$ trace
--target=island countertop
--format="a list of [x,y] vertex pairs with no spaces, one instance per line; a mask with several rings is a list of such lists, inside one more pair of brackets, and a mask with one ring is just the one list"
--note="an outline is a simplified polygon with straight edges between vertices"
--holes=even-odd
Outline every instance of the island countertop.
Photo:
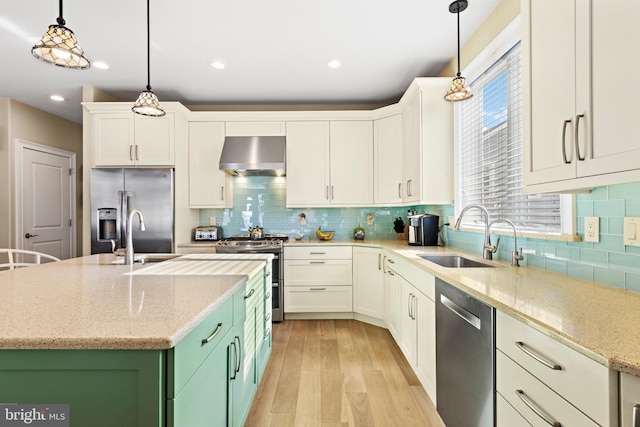
[[[259,272],[272,255],[253,254],[250,258],[242,255],[223,255],[191,256],[149,265],[136,264],[129,266],[111,264],[116,259],[111,253],[77,258],[25,268],[0,272],[0,349],[167,349],[173,347],[194,328],[245,283],[250,276]],[[191,272],[184,272],[190,262]]]

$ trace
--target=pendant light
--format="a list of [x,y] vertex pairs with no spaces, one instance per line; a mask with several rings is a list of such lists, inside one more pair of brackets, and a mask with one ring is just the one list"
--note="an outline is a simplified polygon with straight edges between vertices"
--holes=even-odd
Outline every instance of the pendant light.
[[50,25],[48,30],[36,44],[32,48],[32,53],[36,58],[55,65],[67,68],[86,69],[90,67],[90,62],[86,57],[83,50],[78,44],[74,34],[69,28],[65,27],[66,22],[63,18],[63,0],[59,0],[59,16],[57,19],[57,24]]
[[468,5],[468,0],[456,0],[449,5],[449,12],[457,14],[457,40],[458,44],[457,49],[457,65],[458,69],[456,77],[453,80],[444,98],[446,100],[454,102],[465,100],[470,98],[473,96],[467,83],[465,78],[461,76],[460,68],[460,13],[466,9]]
[[150,82],[150,23],[149,0],[147,0],[147,84],[146,89],[139,96],[132,108],[132,112],[146,116],[160,117],[166,114],[162,108],[156,95],[152,92]]

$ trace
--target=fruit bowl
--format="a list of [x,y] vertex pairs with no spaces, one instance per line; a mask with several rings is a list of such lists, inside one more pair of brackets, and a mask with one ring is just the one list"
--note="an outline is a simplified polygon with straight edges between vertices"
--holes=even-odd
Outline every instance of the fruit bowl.
[[332,239],[334,237],[335,231],[322,231],[320,227],[319,226],[316,232],[316,235],[319,240],[328,241]]

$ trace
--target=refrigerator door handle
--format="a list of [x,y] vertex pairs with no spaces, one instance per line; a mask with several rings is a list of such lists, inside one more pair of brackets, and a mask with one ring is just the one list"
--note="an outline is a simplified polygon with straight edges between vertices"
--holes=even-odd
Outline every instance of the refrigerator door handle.
[[126,229],[128,209],[128,192],[124,191],[118,191],[119,205],[120,213],[119,217],[120,221],[119,232],[121,247],[126,247]]

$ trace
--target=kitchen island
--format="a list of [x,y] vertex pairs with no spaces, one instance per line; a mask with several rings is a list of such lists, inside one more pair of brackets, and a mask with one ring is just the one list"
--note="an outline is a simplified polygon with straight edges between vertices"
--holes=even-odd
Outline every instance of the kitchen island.
[[[84,257],[17,270],[0,272],[0,402],[28,404],[70,404],[70,425],[139,426],[190,425],[211,424],[204,416],[213,417],[219,425],[240,424],[248,409],[260,375],[270,351],[270,326],[262,324],[266,305],[265,286],[270,255],[261,255],[262,259],[233,259],[233,255],[196,259],[177,259],[150,265],[113,265],[114,256],[109,254]],[[208,400],[206,410],[197,411],[198,405],[212,396],[219,397],[213,405]],[[227,371],[232,368],[228,358],[234,358],[232,375]],[[227,380],[234,376],[235,384]]]

